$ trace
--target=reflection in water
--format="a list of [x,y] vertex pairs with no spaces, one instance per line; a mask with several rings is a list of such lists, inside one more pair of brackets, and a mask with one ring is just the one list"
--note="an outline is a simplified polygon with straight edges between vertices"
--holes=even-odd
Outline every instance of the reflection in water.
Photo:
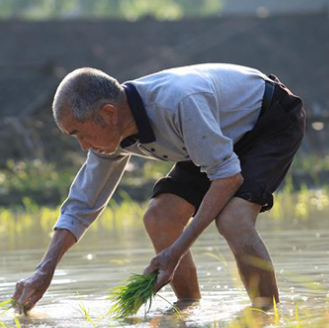
[[[264,312],[250,307],[249,300],[238,276],[234,260],[224,240],[219,236],[214,227],[209,227],[192,248],[197,266],[203,299],[200,303],[196,303],[184,309],[180,316],[176,315],[169,304],[157,297],[149,314],[144,315],[143,309],[134,317],[116,321],[104,316],[111,305],[107,299],[109,288],[115,286],[133,273],[141,273],[153,255],[153,249],[143,229],[141,220],[142,207],[136,204],[128,204],[106,213],[78,245],[67,254],[56,272],[51,288],[37,307],[32,311],[30,317],[20,317],[22,327],[126,327],[221,327],[230,328],[253,327],[311,327],[321,328],[328,327],[329,317],[329,261],[329,224],[328,220],[329,206],[327,194],[323,191],[310,193],[302,192],[293,201],[290,194],[280,193],[276,208],[268,214],[259,216],[258,228],[272,255],[276,270],[281,297],[277,311]],[[49,231],[56,218],[52,211],[48,209],[50,220],[46,221],[46,212],[26,213],[14,213],[1,209],[0,248],[0,300],[5,300],[12,295],[16,281],[32,273],[35,266],[41,258],[49,240]],[[175,297],[170,287],[165,287],[160,294],[171,302],[175,302]],[[12,312],[8,312],[0,318],[8,326],[15,326]]]

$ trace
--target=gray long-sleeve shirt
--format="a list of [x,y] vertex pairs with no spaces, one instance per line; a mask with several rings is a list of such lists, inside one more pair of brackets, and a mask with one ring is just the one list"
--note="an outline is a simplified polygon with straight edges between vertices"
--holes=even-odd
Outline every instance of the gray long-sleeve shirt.
[[102,155],[89,151],[87,159],[72,183],[68,197],[61,207],[61,215],[54,228],[70,230],[78,241],[90,225],[99,215],[108,203],[120,180],[131,155],[135,155],[153,159],[177,162],[191,160],[205,172],[210,180],[231,176],[241,171],[239,160],[233,149],[233,145],[254,127],[260,113],[267,76],[257,70],[241,66],[225,64],[203,64],[167,70],[124,83],[128,100],[138,128],[138,137],[125,139],[115,153],[110,155]]

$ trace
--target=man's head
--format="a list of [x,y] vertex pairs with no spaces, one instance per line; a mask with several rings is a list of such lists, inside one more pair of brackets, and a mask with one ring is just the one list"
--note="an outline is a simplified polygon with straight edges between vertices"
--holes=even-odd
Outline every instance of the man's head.
[[126,100],[125,91],[118,81],[101,71],[90,68],[81,68],[69,73],[63,80],[58,87],[54,97],[52,108],[55,120],[60,129],[65,133],[76,136],[83,150],[91,149],[103,153],[111,153],[115,151],[122,139],[122,130],[123,124],[120,111],[126,104]]

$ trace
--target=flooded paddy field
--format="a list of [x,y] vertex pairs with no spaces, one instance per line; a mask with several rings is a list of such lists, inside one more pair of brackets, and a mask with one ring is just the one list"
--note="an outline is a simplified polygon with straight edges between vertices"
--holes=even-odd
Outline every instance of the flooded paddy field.
[[[295,195],[281,193],[276,196],[277,204],[271,212],[259,216],[258,229],[271,254],[276,270],[281,300],[276,309],[266,312],[259,311],[250,307],[250,302],[239,278],[233,257],[225,241],[217,232],[215,226],[211,225],[197,241],[192,248],[198,271],[200,285],[203,297],[200,303],[187,307],[178,317],[167,302],[157,296],[150,310],[146,315],[143,307],[136,316],[120,320],[114,320],[105,315],[111,304],[107,298],[110,288],[117,285],[134,273],[141,273],[148,264],[154,253],[151,243],[143,229],[142,218],[143,206],[135,204],[123,204],[114,210],[107,210],[99,220],[87,233],[81,242],[68,252],[60,264],[50,288],[38,305],[28,317],[19,317],[21,327],[68,327],[72,328],[97,327],[223,327],[227,328],[258,327],[279,327],[320,328],[329,327],[329,201],[327,192],[321,190],[310,192],[305,191]],[[41,258],[50,239],[49,233],[57,215],[55,210],[29,209],[14,215],[7,210],[0,210],[0,302],[11,297],[17,281],[31,274]],[[16,327],[11,310],[0,316],[0,321],[9,327]],[[159,294],[173,304],[175,297],[170,287],[166,286]],[[83,313],[83,309],[87,311],[89,317]]]

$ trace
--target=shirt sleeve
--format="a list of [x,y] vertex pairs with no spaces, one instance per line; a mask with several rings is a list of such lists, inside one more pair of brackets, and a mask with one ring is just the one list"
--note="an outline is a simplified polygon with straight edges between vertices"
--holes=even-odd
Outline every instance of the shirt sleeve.
[[229,177],[241,172],[240,162],[237,155],[233,151],[233,141],[222,133],[220,126],[220,116],[215,97],[210,93],[200,93],[191,95],[185,98],[180,102],[178,110],[178,123],[186,149],[190,158],[196,165],[201,167],[201,171],[206,173],[210,180]]
[[68,197],[61,206],[61,214],[54,227],[54,230],[61,229],[69,230],[75,237],[78,242],[89,227],[103,211],[115,190],[123,175],[125,167],[129,160],[130,155],[118,155],[114,154],[109,156],[96,154],[90,150],[86,161],[79,171],[70,188]]

